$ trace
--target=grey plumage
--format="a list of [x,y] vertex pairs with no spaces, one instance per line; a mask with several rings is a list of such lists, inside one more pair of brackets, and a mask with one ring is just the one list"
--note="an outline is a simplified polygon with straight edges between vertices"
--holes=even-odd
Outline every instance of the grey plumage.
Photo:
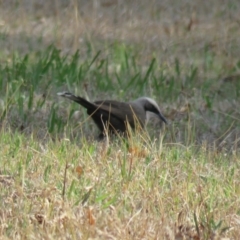
[[105,100],[90,102],[85,99],[81,97],[76,96],[68,92],[61,92],[63,93],[58,93],[58,95],[69,99],[81,105],[87,109],[87,114],[91,116],[93,120],[100,130],[101,132],[99,138],[103,138],[107,130],[110,133],[116,133],[116,131],[120,133],[127,133],[127,121],[133,130],[135,128],[138,123],[141,127],[144,127],[146,119],[146,112],[148,111],[153,113],[157,115],[162,121],[167,122],[160,110],[158,105],[152,98],[142,97],[130,102],[121,102],[113,100]]

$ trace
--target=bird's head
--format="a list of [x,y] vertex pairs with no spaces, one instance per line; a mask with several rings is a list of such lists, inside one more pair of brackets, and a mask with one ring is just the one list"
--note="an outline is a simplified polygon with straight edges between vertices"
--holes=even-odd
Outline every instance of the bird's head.
[[137,104],[142,106],[146,112],[150,112],[156,114],[161,120],[167,124],[167,120],[165,118],[162,114],[158,105],[155,100],[152,99],[147,97],[142,97],[137,99],[133,102],[137,103]]

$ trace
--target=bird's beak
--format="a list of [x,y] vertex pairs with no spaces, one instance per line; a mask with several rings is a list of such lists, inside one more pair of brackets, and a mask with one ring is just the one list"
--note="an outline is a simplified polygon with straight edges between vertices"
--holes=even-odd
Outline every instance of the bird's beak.
[[164,124],[168,124],[167,121],[164,116],[160,113],[158,115],[160,119],[164,122],[166,123]]

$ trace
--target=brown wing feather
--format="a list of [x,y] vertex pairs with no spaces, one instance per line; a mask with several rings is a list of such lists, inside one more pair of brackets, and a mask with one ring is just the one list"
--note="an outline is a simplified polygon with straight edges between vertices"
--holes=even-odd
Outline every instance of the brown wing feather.
[[145,119],[145,112],[143,108],[135,106],[134,103],[129,104],[131,103],[120,102],[112,100],[106,100],[104,101],[97,101],[93,103],[97,105],[98,105],[100,109],[101,109],[107,112],[108,114],[108,120],[109,118],[109,113],[110,111],[111,119],[114,118],[115,118],[121,121],[125,124],[126,119],[127,120],[130,122],[132,127],[134,127],[134,123],[136,119],[136,116],[140,117],[137,119],[139,120],[141,119],[140,123],[143,127]]

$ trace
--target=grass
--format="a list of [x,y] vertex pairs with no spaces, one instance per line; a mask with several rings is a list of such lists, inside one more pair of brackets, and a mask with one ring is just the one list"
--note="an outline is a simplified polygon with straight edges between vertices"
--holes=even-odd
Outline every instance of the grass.
[[[185,27],[182,21],[164,26],[156,25],[162,14],[160,5],[150,5],[145,9],[142,0],[139,8],[131,6],[136,23],[125,20],[118,22],[120,7],[112,8],[113,14],[100,22],[96,13],[96,18],[80,17],[76,1],[73,6],[75,11],[74,18],[62,5],[54,6],[55,15],[48,17],[46,12],[51,11],[51,7],[47,8],[41,24],[49,23],[46,29],[54,29],[53,36],[35,29],[33,35],[29,38],[30,22],[35,21],[43,14],[44,7],[28,10],[18,4],[12,8],[5,4],[5,10],[16,14],[15,17],[22,20],[25,31],[20,33],[23,38],[22,43],[16,35],[20,29],[16,20],[10,22],[11,15],[2,13],[4,26],[0,31],[0,45],[4,46],[11,35],[18,40],[9,48],[11,51],[2,50],[0,54],[0,111],[1,141],[0,181],[1,189],[0,233],[3,239],[171,239],[238,239],[240,211],[239,206],[239,121],[240,117],[239,104],[240,87],[239,82],[239,56],[234,54],[240,51],[235,42],[238,32],[237,23],[223,19],[225,26],[224,34],[214,24],[227,12],[230,16],[234,16],[236,6],[222,5],[227,8],[218,9],[218,4],[213,1],[214,16],[209,17],[199,6],[198,18],[201,24],[207,24],[201,19],[208,19],[211,31],[204,25],[197,29],[199,23],[193,16]],[[108,98],[129,101],[141,96],[150,96],[158,102],[164,115],[169,121],[168,127],[152,120],[147,127],[147,131],[133,134],[128,141],[119,137],[100,143],[93,141],[98,131],[83,109],[76,104],[59,98],[56,93],[67,90],[91,100]],[[116,33],[116,39],[108,39],[108,20],[114,18],[119,34],[112,25],[111,30]],[[83,31],[83,43],[78,47],[77,28]],[[159,28],[161,33],[155,42],[146,37],[157,32]],[[66,48],[68,42],[67,35],[73,36],[73,49]],[[138,11],[150,21],[149,25],[142,22]],[[89,27],[89,31],[82,30],[87,22]],[[61,19],[74,20],[64,24]],[[226,37],[224,44],[222,39],[218,39],[219,35]],[[68,33],[63,35],[60,24]],[[90,5],[86,4],[82,7],[87,11]],[[164,14],[171,12],[170,4]],[[48,45],[47,38],[51,39],[52,44]],[[94,10],[103,11],[104,6]],[[165,49],[166,39],[170,42]],[[128,3],[123,2],[127,10]],[[122,35],[127,38],[120,41]]]
[[[209,151],[203,145],[200,150],[194,147],[174,146],[164,145],[160,147],[156,142],[151,144],[135,139],[127,149],[125,143],[115,142],[108,146],[96,143],[83,144],[81,148],[67,139],[48,143],[46,146],[39,144],[33,139],[22,135],[6,132],[1,135],[1,150],[2,154],[1,169],[1,183],[4,187],[1,194],[2,216],[2,233],[10,238],[16,236],[20,238],[30,236],[55,238],[63,234],[77,239],[81,234],[83,238],[98,236],[105,237],[109,234],[118,238],[139,239],[144,237],[149,238],[178,234],[184,229],[186,236],[190,235],[208,239],[210,235],[224,236],[230,228],[230,221],[237,221],[239,206],[238,196],[239,192],[239,164],[235,156]],[[229,232],[234,236],[238,230],[233,230]]]

